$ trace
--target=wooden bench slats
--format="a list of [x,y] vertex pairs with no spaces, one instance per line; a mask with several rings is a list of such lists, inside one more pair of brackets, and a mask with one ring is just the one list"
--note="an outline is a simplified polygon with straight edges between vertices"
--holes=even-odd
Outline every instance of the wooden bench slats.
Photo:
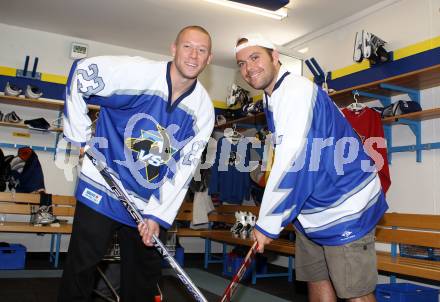
[[5,202],[0,202],[0,213],[9,214],[18,214],[29,215],[31,211],[31,206],[28,204],[20,204]]
[[[427,247],[440,248],[440,215],[434,215],[408,214],[396,213],[386,213],[378,225],[376,231],[377,242],[392,244],[403,244],[423,246]],[[377,251],[377,266],[379,270],[392,273],[440,281],[440,261],[428,260],[397,256],[393,258],[389,252]],[[235,238],[229,230],[208,230],[204,231],[185,229],[179,229],[177,233],[182,232],[183,236],[195,236],[235,245],[240,245],[251,246],[254,241],[247,239]],[[231,224],[235,224],[235,211],[248,211],[258,215],[258,207],[241,206],[223,205],[216,208],[216,211],[208,215],[210,222],[223,222]],[[266,250],[273,251],[291,256],[295,254],[295,243],[286,239],[277,239],[265,247]],[[184,203],[177,217],[185,221],[192,221],[192,203]],[[290,224],[283,229],[289,231],[294,231],[294,225]]]
[[399,274],[413,276],[428,279],[440,281],[440,267],[434,263],[433,266],[433,261],[403,257],[398,256],[392,259],[390,254],[386,252],[382,252],[378,251],[377,254],[377,265],[378,269],[384,271]]
[[[9,192],[0,192],[0,202],[11,202],[19,204],[21,203],[28,204],[33,204],[40,205],[40,194],[36,193],[19,193],[13,194]],[[52,195],[52,205],[57,205],[76,206],[76,199],[74,196]]]
[[225,215],[216,213],[212,213],[208,215],[210,223],[211,222],[222,222],[230,224],[234,224],[236,221],[236,220],[235,216],[231,215]]
[[[70,234],[72,231],[72,227],[71,223],[62,222],[60,226],[56,226],[55,224],[48,226],[35,226],[29,223],[31,215],[32,207],[40,205],[40,194],[17,193],[13,194],[9,192],[0,192],[0,213],[6,214],[25,215],[27,216],[27,221],[5,221],[3,225],[0,225],[0,232],[27,233],[38,233],[61,234]],[[52,195],[53,214],[57,217],[73,217],[75,211],[76,199],[72,196]]]
[[2,225],[0,225],[0,232],[27,233],[55,233],[70,234],[72,231],[72,224],[62,224],[58,227],[50,226],[36,226],[32,225],[28,222],[19,222],[7,221]]
[[379,223],[379,225],[384,226],[398,226],[404,228],[425,229],[436,230],[440,231],[440,215],[430,215],[414,214],[392,213],[386,213],[382,219]]
[[[4,202],[0,202],[0,213],[8,214],[29,215],[31,214],[31,206],[36,204],[33,203],[31,204],[20,203]],[[56,216],[65,216],[72,217],[74,216],[75,208],[72,206],[67,206],[55,205],[53,208],[53,214]]]
[[[406,214],[400,213],[386,213],[376,229],[376,237],[378,242],[393,244],[404,244],[422,246],[427,247],[440,248],[440,216],[436,215]],[[393,257],[389,252],[377,251],[377,257],[378,269],[392,273],[440,281],[440,261],[434,261],[430,259],[420,259],[408,257],[397,256]]]
[[387,243],[399,243],[415,245],[430,247],[440,248],[440,233],[417,231],[394,229],[387,229],[378,227],[376,231],[376,235],[377,241]]
[[187,221],[191,221],[192,219],[192,212],[188,213],[189,212],[185,212],[181,211],[183,212],[179,212],[176,217],[176,220]]
[[[30,215],[31,211],[31,205],[27,204],[18,204],[5,202],[1,202],[0,205],[0,213],[8,214],[29,215]],[[53,214],[56,216],[66,216],[73,217],[75,211],[74,207],[70,207],[56,206],[57,207],[53,207]]]
[[58,206],[53,208],[53,214],[58,217],[58,216],[62,216],[73,217],[75,212],[75,208],[73,207],[62,207]]
[[40,194],[36,194],[20,193],[13,194],[9,192],[0,192],[0,202],[11,202],[20,203],[39,204],[40,202]]
[[184,237],[202,237],[205,232],[209,232],[211,230],[198,230],[187,228],[179,228],[177,231],[177,236]]
[[258,215],[259,211],[259,208],[255,206],[247,206],[229,205],[221,205],[216,208],[216,211],[220,213],[224,213],[235,214],[235,212],[240,211],[245,211],[250,212],[255,215]]
[[[247,239],[235,238],[230,231],[216,230],[211,230],[213,231],[202,233],[202,237],[210,239],[217,241],[230,243],[239,245],[252,246],[253,242],[251,239]],[[290,241],[286,240],[279,239],[274,241],[271,244],[265,245],[265,249],[282,253],[290,255],[294,255],[294,243]]]
[[52,195],[52,204],[56,205],[73,206],[73,207],[76,206],[76,198],[73,196],[54,195]]

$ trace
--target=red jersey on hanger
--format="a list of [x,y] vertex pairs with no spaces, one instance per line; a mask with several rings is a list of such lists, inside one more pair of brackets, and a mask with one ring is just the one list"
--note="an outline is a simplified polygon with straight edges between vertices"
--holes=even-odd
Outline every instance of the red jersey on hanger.
[[[384,137],[384,133],[381,121],[381,118],[379,113],[367,107],[359,111],[352,111],[346,108],[341,110],[353,128],[358,134],[364,144],[367,139],[374,137],[378,137],[385,140]],[[383,192],[386,193],[391,185],[387,156],[387,151],[386,147],[379,147],[376,143],[370,144],[370,143],[364,146],[368,155],[372,158],[379,170],[379,175]],[[383,163],[382,167],[379,169],[379,165]]]

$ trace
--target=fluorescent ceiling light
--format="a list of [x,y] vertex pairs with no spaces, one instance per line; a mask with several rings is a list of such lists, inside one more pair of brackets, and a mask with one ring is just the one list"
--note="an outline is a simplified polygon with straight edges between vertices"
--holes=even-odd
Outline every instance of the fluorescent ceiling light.
[[299,48],[298,52],[303,53],[303,54],[307,52],[308,52],[309,48],[307,47],[304,48],[300,49]]
[[239,3],[226,0],[205,0],[205,1],[216,4],[248,12],[268,17],[279,20],[281,20],[287,17],[287,9],[283,7],[275,11],[268,10],[252,6]]

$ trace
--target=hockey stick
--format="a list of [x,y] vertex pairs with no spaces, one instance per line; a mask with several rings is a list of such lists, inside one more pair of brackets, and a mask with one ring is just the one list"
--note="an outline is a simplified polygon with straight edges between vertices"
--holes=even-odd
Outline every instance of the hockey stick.
[[[130,195],[127,193],[122,184],[109,170],[105,164],[97,159],[87,150],[86,150],[85,154],[91,161],[98,170],[106,182],[137,224],[141,223],[144,221],[135,204],[131,199]],[[152,241],[153,239],[153,244],[158,251],[175,271],[178,277],[197,301],[202,302],[208,302],[207,300],[177,262],[170,254],[163,243],[153,234]]]
[[231,298],[235,291],[240,281],[249,267],[252,262],[252,261],[256,254],[258,247],[258,243],[256,240],[255,242],[250,249],[248,253],[244,259],[236,274],[233,277],[230,283],[226,289],[220,301],[220,302],[231,301]]

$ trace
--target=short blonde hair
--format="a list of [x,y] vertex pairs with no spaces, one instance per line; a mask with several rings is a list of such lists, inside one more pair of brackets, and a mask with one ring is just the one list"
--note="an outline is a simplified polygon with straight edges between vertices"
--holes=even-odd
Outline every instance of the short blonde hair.
[[180,30],[176,37],[175,42],[176,46],[178,44],[179,40],[183,33],[189,30],[194,30],[198,31],[207,35],[209,39],[209,49],[211,52],[212,41],[211,37],[208,31],[204,28],[200,26],[196,25],[191,25],[185,27]]

